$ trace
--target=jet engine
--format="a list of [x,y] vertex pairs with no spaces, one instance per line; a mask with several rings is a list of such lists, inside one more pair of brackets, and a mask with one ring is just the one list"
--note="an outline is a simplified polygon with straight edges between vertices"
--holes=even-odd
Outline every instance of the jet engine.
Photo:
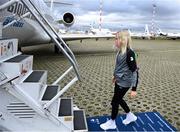
[[57,21],[61,24],[63,24],[68,27],[73,25],[74,21],[74,15],[71,13],[67,12],[63,14],[62,20]]

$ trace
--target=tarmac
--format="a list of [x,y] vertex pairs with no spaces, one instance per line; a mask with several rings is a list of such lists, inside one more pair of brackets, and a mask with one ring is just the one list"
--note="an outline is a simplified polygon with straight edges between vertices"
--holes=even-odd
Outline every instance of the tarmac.
[[[129,91],[125,97],[125,99],[133,112],[147,112],[156,111],[160,113],[167,121],[179,130],[180,130],[180,41],[168,40],[139,40],[133,39],[133,48],[138,54],[137,62],[139,67],[140,79],[139,84],[137,90],[137,98],[130,98]],[[68,42],[69,46],[75,54],[79,67],[81,77],[81,81],[74,84],[63,96],[67,97],[72,96],[74,102],[80,109],[85,109],[87,117],[95,116],[110,115],[111,113],[111,105],[110,105],[113,94],[114,87],[112,83],[113,70],[114,70],[116,52],[114,48],[113,49],[114,40],[109,40],[103,39],[98,41],[94,40],[83,40],[81,44],[80,41],[76,41]],[[26,54],[34,54],[34,69],[48,70],[48,83],[50,84],[54,82],[64,71],[70,67],[70,64],[65,57],[61,54],[55,54],[53,51],[53,45],[45,45],[30,47],[23,48],[23,52]],[[62,87],[75,75],[72,73],[62,81],[60,85]],[[124,111],[119,106],[119,114],[124,114]]]

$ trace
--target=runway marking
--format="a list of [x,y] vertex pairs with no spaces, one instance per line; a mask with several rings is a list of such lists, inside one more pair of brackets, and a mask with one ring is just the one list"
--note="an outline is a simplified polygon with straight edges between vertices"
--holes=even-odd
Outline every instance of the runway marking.
[[136,121],[135,124],[139,127],[140,127],[138,123]]
[[123,118],[121,117],[120,118],[123,122]]
[[152,125],[148,123],[148,125],[153,129],[151,130],[156,131],[152,126]]
[[164,130],[161,128],[159,129],[163,132]]
[[119,132],[119,130],[117,126],[116,130]]
[[132,126],[135,132],[136,131],[137,132],[137,129],[133,126]]
[[145,125],[141,118],[139,117],[138,117],[140,121],[143,125]]
[[154,113],[156,117],[158,117],[160,121],[161,119],[161,123],[162,122],[172,131],[173,131],[161,118],[155,113]]
[[145,112],[145,116],[150,120],[153,125],[154,123],[146,113]]
[[142,129],[146,132],[148,131],[144,128]]
[[158,121],[157,121],[160,126],[163,127],[163,125]]

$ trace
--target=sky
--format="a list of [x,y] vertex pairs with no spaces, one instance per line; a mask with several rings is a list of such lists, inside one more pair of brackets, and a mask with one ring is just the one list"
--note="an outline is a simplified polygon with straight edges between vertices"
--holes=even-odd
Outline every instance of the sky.
[[[169,30],[176,32],[180,31],[180,0],[102,0],[102,28],[109,28],[115,30],[121,29],[124,28],[129,28],[135,30],[143,30],[146,23],[147,24],[148,24],[150,31],[152,28],[152,19],[153,17],[154,19],[154,28],[160,28],[165,31]],[[70,12],[74,14],[75,16],[75,22],[72,28],[80,28],[87,27],[91,25],[98,28],[99,24],[100,15],[100,0],[55,0],[57,1],[71,3],[74,5],[63,5],[55,4],[53,9],[54,13],[57,17],[61,17],[64,12]],[[155,8],[155,12],[154,18],[153,16],[153,7]]]

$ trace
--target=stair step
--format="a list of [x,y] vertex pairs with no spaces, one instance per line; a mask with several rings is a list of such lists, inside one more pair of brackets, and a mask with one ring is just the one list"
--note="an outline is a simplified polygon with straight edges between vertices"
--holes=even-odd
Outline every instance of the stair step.
[[50,100],[57,94],[59,87],[60,86],[47,86],[43,96],[42,99],[42,101],[46,101]]
[[72,98],[64,99],[62,98],[60,102],[59,111],[58,115],[59,117],[64,116],[72,116],[73,115],[72,104]]
[[74,113],[74,131],[79,131],[83,130],[84,131],[88,131],[87,128],[87,122],[85,117],[85,113],[84,110],[77,110],[73,111]]
[[8,59],[1,64],[0,66],[1,72],[2,70],[4,74],[11,77],[15,77],[19,76],[19,77],[21,76],[22,77],[26,75],[30,72],[32,71],[33,60],[33,56],[29,55],[18,55],[14,57],[13,57],[9,59]]
[[22,61],[23,60],[24,60],[30,56],[31,55],[19,55],[15,57],[5,61],[6,62],[14,62],[18,63]]
[[22,82],[39,82],[44,74],[48,72],[44,71],[34,71]]
[[1,42],[0,49],[0,61],[1,63],[9,59],[9,58],[13,58],[11,57],[18,55],[16,54],[20,54],[17,52],[18,43],[18,39],[15,39],[11,38],[13,39],[5,38],[0,38],[0,44]]
[[44,71],[40,70],[38,71],[33,71],[26,73],[28,74],[24,76],[13,81],[16,85],[16,86],[20,88],[30,96],[36,101],[38,101],[42,98],[39,97],[42,97],[42,93],[43,89],[45,91],[47,79],[47,71]]

